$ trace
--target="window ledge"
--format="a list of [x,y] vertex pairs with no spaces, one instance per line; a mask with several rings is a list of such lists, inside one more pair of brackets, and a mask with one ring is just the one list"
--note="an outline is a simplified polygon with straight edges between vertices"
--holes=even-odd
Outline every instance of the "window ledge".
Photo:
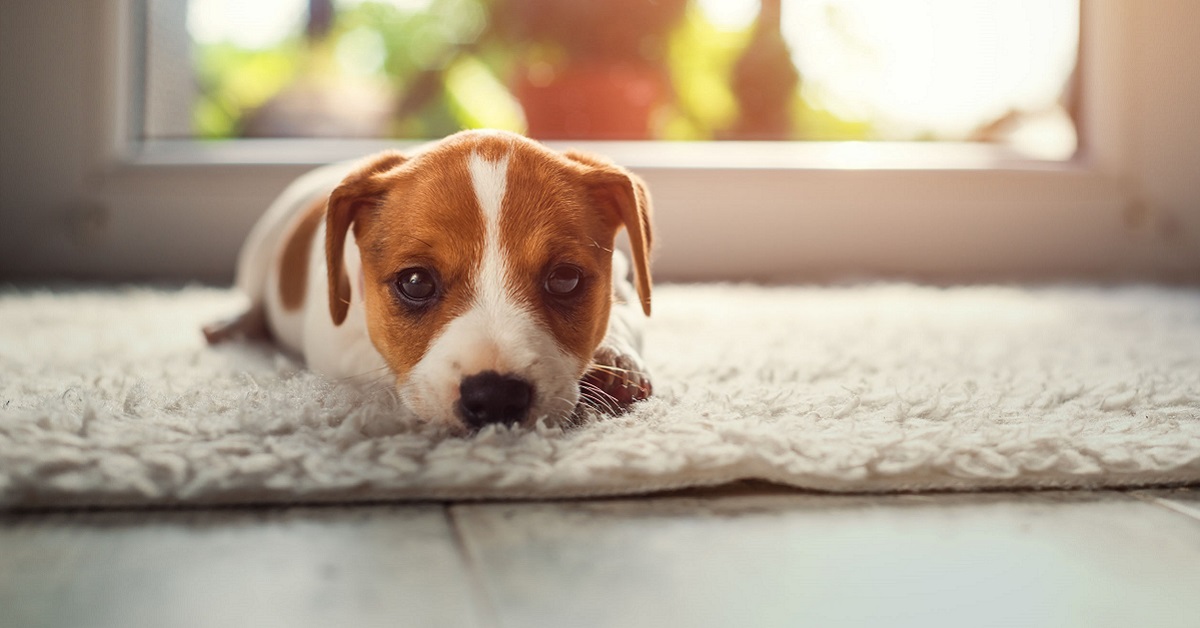
[[[1078,161],[1056,161],[1032,159],[1006,147],[983,143],[859,142],[674,142],[648,141],[551,141],[545,143],[558,151],[572,148],[604,155],[627,167],[634,169],[748,170],[1070,170],[1078,168]],[[134,166],[210,166],[255,165],[309,166],[356,158],[385,149],[410,150],[424,144],[419,141],[310,139],[167,140],[148,140],[135,146],[128,164]]]

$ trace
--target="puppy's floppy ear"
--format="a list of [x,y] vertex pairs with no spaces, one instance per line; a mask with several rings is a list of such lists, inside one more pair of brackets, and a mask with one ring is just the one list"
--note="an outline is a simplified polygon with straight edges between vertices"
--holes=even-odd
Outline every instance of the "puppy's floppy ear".
[[593,200],[598,206],[607,209],[614,233],[622,226],[628,231],[636,279],[636,287],[643,311],[648,316],[651,311],[651,293],[652,281],[649,266],[652,241],[651,214],[651,199],[645,184],[641,179],[627,170],[601,158],[575,151],[566,151],[565,157],[585,167],[583,175]]
[[386,151],[364,159],[334,190],[329,197],[326,213],[326,261],[328,276],[329,302],[330,311],[334,325],[341,325],[346,318],[350,301],[350,281],[344,269],[344,246],[347,232],[361,210],[379,201],[388,186],[388,174],[407,160],[406,156],[394,151]]

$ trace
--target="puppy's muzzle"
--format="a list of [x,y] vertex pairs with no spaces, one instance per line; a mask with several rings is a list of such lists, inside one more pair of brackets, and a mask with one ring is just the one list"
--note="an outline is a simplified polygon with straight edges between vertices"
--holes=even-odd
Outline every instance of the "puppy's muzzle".
[[471,428],[479,429],[487,425],[496,423],[511,425],[521,422],[526,418],[533,403],[534,397],[533,387],[525,380],[509,375],[502,375],[494,371],[485,371],[465,378],[460,382],[460,396],[456,410],[462,421]]

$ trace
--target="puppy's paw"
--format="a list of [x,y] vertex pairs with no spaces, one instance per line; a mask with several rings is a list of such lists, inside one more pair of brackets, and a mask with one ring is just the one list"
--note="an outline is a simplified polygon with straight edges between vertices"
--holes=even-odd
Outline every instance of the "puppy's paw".
[[639,356],[631,351],[622,351],[602,345],[596,352],[587,372],[579,384],[582,400],[598,410],[615,416],[625,413],[633,403],[649,398],[653,391],[649,376]]

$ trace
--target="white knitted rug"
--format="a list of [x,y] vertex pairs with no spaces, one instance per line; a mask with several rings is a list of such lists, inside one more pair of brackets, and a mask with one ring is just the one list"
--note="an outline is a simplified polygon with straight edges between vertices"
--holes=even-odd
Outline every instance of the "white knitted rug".
[[830,288],[666,286],[657,292],[647,351],[658,396],[617,419],[592,419],[575,428],[488,429],[470,438],[455,437],[406,418],[384,389],[371,393],[322,380],[268,347],[239,345],[208,348],[199,333],[200,324],[234,312],[241,303],[231,292],[204,288],[0,292],[0,506],[179,504],[409,499],[528,498],[631,494],[752,479],[836,492],[1019,487],[1111,487],[1200,482],[1200,291],[1157,288],[929,288],[895,285]]

